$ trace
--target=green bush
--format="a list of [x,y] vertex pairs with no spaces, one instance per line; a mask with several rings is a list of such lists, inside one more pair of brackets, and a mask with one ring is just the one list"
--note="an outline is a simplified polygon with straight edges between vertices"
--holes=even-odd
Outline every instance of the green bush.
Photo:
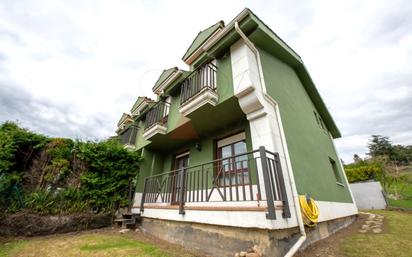
[[94,208],[101,209],[111,208],[116,203],[120,203],[120,205],[124,205],[128,203],[124,195],[127,195],[129,184],[136,175],[139,167],[139,157],[135,152],[131,152],[127,150],[115,140],[111,140],[103,142],[89,142],[77,144],[77,156],[88,164],[88,171],[80,177],[86,197]]
[[351,183],[353,182],[364,181],[372,179],[380,180],[382,173],[382,168],[379,164],[375,163],[371,163],[363,162],[362,163],[356,164],[345,165],[345,172],[349,182]]
[[89,141],[83,141],[60,138],[49,138],[26,130],[11,122],[6,122],[0,126],[0,212],[15,212],[23,210],[44,214],[71,213],[88,211],[103,212],[111,211],[115,205],[128,205],[128,191],[137,177],[140,159],[137,152],[126,150],[117,140]]

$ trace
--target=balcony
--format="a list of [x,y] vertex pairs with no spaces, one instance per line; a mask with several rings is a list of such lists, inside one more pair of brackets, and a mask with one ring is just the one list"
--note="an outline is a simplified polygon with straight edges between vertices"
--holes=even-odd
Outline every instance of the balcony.
[[181,89],[181,97],[180,106],[179,110],[182,115],[186,116],[194,111],[199,108],[207,104],[214,106],[216,106],[218,99],[218,95],[216,91],[216,74],[217,68],[213,63],[209,63],[200,67],[191,73],[183,82]]
[[178,209],[180,214],[184,214],[186,210],[240,210],[267,211],[266,219],[276,219],[275,210],[280,207],[283,212],[282,216],[286,218],[290,217],[290,213],[283,175],[278,154],[267,151],[263,146],[258,149],[246,153],[215,160],[195,166],[180,169],[145,178],[144,188],[140,208],[143,213],[145,208],[166,209]]
[[158,102],[157,104],[153,106],[151,110],[147,113],[144,126],[144,130],[143,137],[147,140],[157,134],[166,134],[167,130],[167,125],[168,117],[170,106],[170,104],[165,102]]

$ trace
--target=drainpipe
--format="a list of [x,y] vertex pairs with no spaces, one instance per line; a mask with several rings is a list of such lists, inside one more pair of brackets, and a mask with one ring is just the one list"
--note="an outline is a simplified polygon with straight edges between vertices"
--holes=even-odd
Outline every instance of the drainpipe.
[[[306,239],[306,233],[304,227],[303,220],[300,212],[298,196],[296,185],[294,179],[293,174],[291,174],[291,165],[288,157],[287,156],[286,160],[288,167],[288,171],[289,183],[292,191],[296,217],[299,227],[301,235],[299,239],[295,243],[286,254],[285,257],[292,257],[297,251]],[[235,25],[235,29],[244,41],[245,43],[255,55],[257,63],[259,73],[259,77],[261,84],[264,98],[275,108],[277,117],[279,123],[281,123],[280,114],[279,116],[278,106],[275,100],[268,94],[266,90],[266,86],[263,75],[263,70],[261,65],[260,54],[258,50],[252,42],[248,38],[243,32],[240,28],[238,23],[236,20]],[[284,148],[285,154],[288,156],[288,150]],[[283,145],[287,144],[284,141]],[[279,130],[283,133],[282,129]],[[282,135],[282,140],[284,137]]]

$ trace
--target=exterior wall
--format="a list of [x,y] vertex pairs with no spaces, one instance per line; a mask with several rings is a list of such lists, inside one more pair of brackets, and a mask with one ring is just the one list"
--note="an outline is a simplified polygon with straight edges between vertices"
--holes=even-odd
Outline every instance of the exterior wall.
[[145,140],[143,136],[144,130],[144,122],[140,121],[139,121],[138,125],[138,129],[136,139],[136,147],[137,149],[141,149],[145,146],[151,142],[146,140]]
[[162,171],[164,158],[163,154],[145,148],[145,149],[141,150],[142,152],[142,161],[139,168],[139,177],[138,182],[136,188],[136,192],[143,192],[144,184],[144,178],[146,177],[155,175]]
[[176,94],[171,97],[171,101],[169,114],[168,119],[167,133],[169,133],[181,125],[189,121],[189,119],[181,115],[179,111],[180,103],[180,92],[179,90]]
[[219,96],[218,104],[219,104],[225,101],[234,95],[233,86],[233,79],[232,75],[231,58],[229,51],[227,54],[226,54],[222,57],[218,59],[217,60],[217,92]]
[[387,205],[383,194],[383,190],[380,183],[381,182],[372,181],[368,182],[364,182],[354,183],[350,184],[350,186],[358,208],[363,210],[378,209],[385,209]]
[[278,104],[288,147],[293,171],[296,182],[297,188],[299,194],[309,194],[317,200],[340,202],[352,202],[351,196],[340,165],[336,165],[344,185],[338,185],[330,162],[329,157],[333,159],[337,164],[340,160],[335,150],[331,139],[327,130],[320,127],[313,113],[317,111],[295,72],[292,68],[263,50],[260,50],[261,59],[266,86],[269,95],[273,97]]

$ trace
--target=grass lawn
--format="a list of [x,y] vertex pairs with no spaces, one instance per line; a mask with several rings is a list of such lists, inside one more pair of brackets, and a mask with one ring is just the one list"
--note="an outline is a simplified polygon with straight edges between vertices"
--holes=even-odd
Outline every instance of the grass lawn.
[[[389,203],[390,206],[395,207],[399,207],[403,208],[412,209],[412,184],[404,183],[400,182],[398,183],[394,183],[389,190],[390,192],[388,193],[394,193],[394,187],[397,187],[398,191],[398,193],[401,188],[403,188],[402,192],[400,192],[402,196],[402,199],[396,200],[392,199],[388,199]],[[408,171],[403,173],[404,175],[408,176],[408,181],[412,181],[412,172]]]
[[387,230],[380,234],[371,234],[369,233],[365,234],[357,233],[345,239],[342,245],[342,250],[347,256],[360,257],[360,256],[364,257],[393,256],[395,257],[412,256],[412,214],[410,213],[395,211],[375,211],[372,213],[376,213],[384,215],[387,226]]
[[146,237],[138,232],[131,232],[123,234],[112,230],[99,230],[95,231],[58,235],[8,241],[4,240],[0,241],[0,257],[24,257],[38,256],[45,257],[50,256],[72,257],[76,256],[83,257],[94,256],[96,257],[111,256],[162,257],[189,257],[200,256],[189,252],[178,246],[172,245],[162,241]]
[[412,256],[412,213],[396,211],[372,211],[371,212],[383,215],[384,219],[383,232],[378,234],[372,232],[360,233],[361,226],[365,223],[367,216],[362,214],[353,224],[346,228],[341,230],[335,234],[310,246],[298,254],[297,257],[317,257],[321,256],[346,257],[408,257]]

